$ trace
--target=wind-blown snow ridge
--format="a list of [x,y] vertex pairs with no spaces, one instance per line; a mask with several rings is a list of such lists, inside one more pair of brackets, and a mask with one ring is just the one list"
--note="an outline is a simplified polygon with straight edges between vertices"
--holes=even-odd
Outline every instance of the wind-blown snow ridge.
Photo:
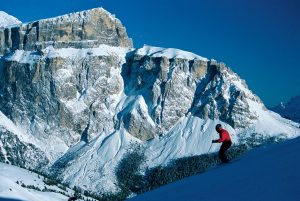
[[205,61],[208,61],[208,59],[200,56],[193,53],[177,49],[173,48],[166,48],[150,46],[144,45],[143,48],[138,49],[136,53],[136,54],[144,56],[159,57],[166,57],[171,59],[172,58],[178,58],[190,60],[197,59]]
[[21,24],[21,21],[20,21],[16,18],[12,16],[7,14],[6,12],[2,11],[0,11],[0,28],[6,27],[8,26],[12,26],[16,25]]

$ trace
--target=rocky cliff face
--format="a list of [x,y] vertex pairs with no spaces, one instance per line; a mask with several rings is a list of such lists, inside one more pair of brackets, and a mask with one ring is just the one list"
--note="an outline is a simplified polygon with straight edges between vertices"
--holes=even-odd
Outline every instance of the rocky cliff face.
[[[0,77],[0,99],[1,111],[25,132],[30,134],[39,140],[36,146],[43,150],[47,158],[52,160],[60,156],[70,146],[80,140],[87,141],[100,133],[110,133],[114,128],[114,120],[115,98],[122,92],[123,86],[122,78],[119,71],[125,60],[125,54],[132,45],[131,40],[127,36],[125,29],[117,19],[103,9],[95,9],[54,18],[43,20],[1,31],[12,33],[11,30],[16,29],[17,36],[11,34],[5,35],[4,39],[9,43],[0,44],[0,48],[15,52],[6,54],[1,60]],[[50,141],[55,143],[55,145],[47,143]]]
[[[229,124],[234,128],[243,128],[247,127],[257,119],[257,115],[250,111],[247,98],[263,106],[259,98],[249,91],[247,85],[238,76],[222,63],[217,63],[215,60],[209,61],[203,58],[174,57],[170,57],[166,52],[171,50],[157,49],[160,53],[159,55],[144,54],[151,47],[145,47],[135,51],[131,57],[128,57],[127,62],[124,68],[125,91],[128,95],[139,94],[147,101],[148,112],[155,124],[161,128],[161,132],[167,132],[178,120],[189,112],[203,119],[219,119]],[[184,53],[176,53],[179,55]]]
[[[84,53],[76,50],[72,53],[68,55],[59,55],[63,52],[51,48],[44,50],[45,54],[40,56],[37,52],[16,52],[14,56],[6,57],[2,64],[0,97],[1,111],[25,131],[33,135],[44,143],[43,148],[47,154],[52,149],[53,145],[47,143],[51,139],[56,138],[61,148],[52,152],[48,157],[52,158],[58,157],[65,149],[81,139],[87,141],[100,133],[110,133],[114,128],[114,121],[115,99],[122,92],[123,86],[122,78],[120,74],[121,65],[125,56],[125,49],[121,48],[114,48],[106,46],[101,46],[101,48],[88,51]],[[16,54],[20,54],[19,58]]]
[[[126,150],[136,143],[142,145],[150,162],[146,166],[162,165],[175,158],[206,153],[215,134],[214,127],[219,122],[232,134],[233,141],[237,143],[254,135],[295,137],[299,131],[298,125],[283,119],[277,115],[268,111],[258,97],[252,93],[241,79],[224,64],[198,56],[192,53],[174,49],[145,46],[139,49],[132,49],[132,43],[120,21],[103,9],[93,9],[50,19],[46,19],[12,28],[0,29],[0,52],[5,53],[0,59],[0,104],[3,117],[0,121],[1,142],[0,159],[13,163],[12,159],[17,158],[22,161],[21,165],[32,167],[44,166],[45,171],[49,171],[57,177],[73,185],[98,192],[117,191],[118,189],[114,171]],[[214,147],[210,151],[216,151],[219,147]]]
[[63,48],[67,47],[82,48],[96,47],[100,44],[104,44],[112,46],[128,47],[132,47],[132,41],[128,37],[125,29],[119,20],[103,9],[97,8],[92,10],[69,14],[54,18],[37,21],[8,28],[4,28],[0,29],[0,55],[17,49],[30,51],[35,50],[40,50],[50,45],[54,46],[56,48]]

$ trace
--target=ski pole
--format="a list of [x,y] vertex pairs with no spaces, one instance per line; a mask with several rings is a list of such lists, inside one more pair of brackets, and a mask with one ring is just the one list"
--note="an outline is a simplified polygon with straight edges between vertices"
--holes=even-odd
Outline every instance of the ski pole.
[[210,150],[213,144],[212,142],[211,145],[207,153],[209,153]]

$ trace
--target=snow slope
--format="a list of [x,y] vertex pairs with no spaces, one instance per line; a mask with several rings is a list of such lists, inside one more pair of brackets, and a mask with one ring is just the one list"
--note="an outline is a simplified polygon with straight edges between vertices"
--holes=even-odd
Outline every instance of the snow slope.
[[286,104],[282,103],[275,107],[270,109],[278,113],[282,116],[286,118],[290,119],[293,121],[300,123],[300,95],[295,97],[294,97],[287,103]]
[[[243,141],[249,139],[253,133],[258,133],[266,137],[276,137],[293,138],[299,135],[300,129],[296,129],[297,124],[282,118],[277,114],[269,111],[265,111],[259,115],[258,121],[248,128],[240,130],[235,130],[229,125],[217,119],[213,120],[209,119],[204,120],[194,116],[183,117],[166,135],[154,138],[154,139],[146,143],[146,156],[148,156],[148,167],[154,167],[160,165],[165,165],[172,160],[175,159],[188,156],[199,155],[207,153],[210,147],[210,142],[214,139],[218,139],[219,136],[215,130],[215,125],[221,123],[229,132],[234,143],[236,144],[243,143]],[[210,152],[214,152],[219,150],[221,144],[215,144],[211,147]]]
[[21,21],[20,21],[16,18],[10,15],[9,15],[3,11],[0,11],[0,28],[3,27],[5,27],[17,24],[21,24]]
[[50,192],[43,192],[31,189],[25,188],[21,186],[23,184],[27,186],[32,185],[42,190],[46,187],[57,191],[61,191],[72,195],[73,191],[71,190],[64,191],[55,186],[50,186],[46,185],[43,181],[43,177],[39,176],[35,173],[29,171],[18,167],[2,163],[0,163],[0,200],[11,199],[19,199],[25,201],[42,201],[40,200],[49,201],[64,201],[68,199],[68,197],[64,195],[58,193]]
[[114,132],[108,135],[102,135],[93,140],[89,143],[80,142],[69,150],[69,151],[52,166],[52,170],[56,172],[63,171],[62,176],[63,180],[71,185],[72,187],[76,185],[81,185],[82,188],[86,188],[90,190],[94,190],[96,192],[103,191],[101,192],[117,191],[116,185],[117,181],[114,170],[132,143],[137,143],[138,140],[133,137],[123,129],[122,130]]
[[280,144],[263,147],[253,150],[238,160],[227,165],[215,168],[203,174],[198,175],[173,183],[132,199],[132,201],[154,201],[158,200],[171,201],[179,201],[186,200],[193,201],[236,200],[251,201],[255,200],[290,201],[300,200],[299,188],[300,180],[299,167],[300,169],[300,137]]

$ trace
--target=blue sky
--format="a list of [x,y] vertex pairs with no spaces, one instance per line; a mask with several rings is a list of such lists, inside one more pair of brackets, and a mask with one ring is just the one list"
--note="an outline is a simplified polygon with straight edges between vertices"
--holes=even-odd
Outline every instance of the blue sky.
[[298,61],[300,52],[300,1],[296,0],[169,0],[42,0],[0,0],[0,9],[16,17],[24,22],[32,21],[96,7],[103,7],[118,17],[126,27],[129,35],[133,39],[135,47],[140,47],[144,44],[156,46],[177,48],[193,52],[199,55],[225,62],[229,66],[245,80],[252,91],[258,95],[268,107],[276,105],[281,101],[288,101],[290,97],[300,94],[300,66]]

